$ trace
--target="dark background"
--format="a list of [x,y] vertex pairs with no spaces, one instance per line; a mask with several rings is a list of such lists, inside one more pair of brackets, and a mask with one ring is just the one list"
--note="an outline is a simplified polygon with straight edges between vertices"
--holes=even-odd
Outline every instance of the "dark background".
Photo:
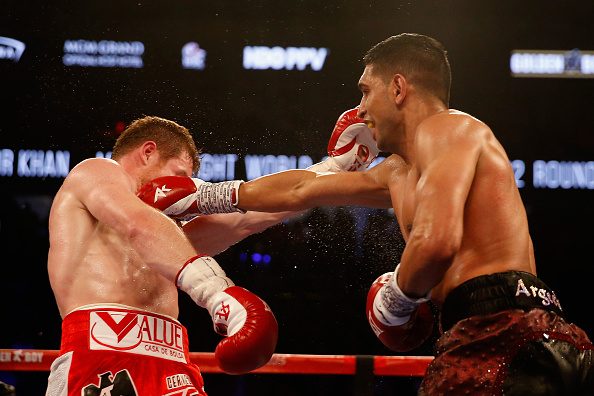
[[[170,118],[189,128],[204,152],[239,155],[236,178],[246,178],[241,169],[245,155],[309,155],[316,161],[322,158],[337,115],[359,103],[360,94],[355,86],[363,69],[361,58],[370,47],[389,36],[403,32],[425,33],[441,41],[448,51],[453,72],[451,107],[470,113],[488,124],[507,150],[511,160],[520,159],[528,166],[521,192],[527,208],[539,274],[556,292],[568,317],[594,335],[591,313],[593,190],[583,189],[536,189],[531,184],[531,165],[535,160],[594,161],[594,79],[512,78],[509,67],[510,52],[515,49],[594,50],[593,7],[588,1],[376,1],[372,2],[334,1],[132,1],[3,1],[0,5],[0,36],[17,39],[28,46],[18,63],[0,59],[0,150],[70,150],[70,167],[100,151],[110,151],[117,134],[117,126],[147,114]],[[367,289],[377,276],[395,267],[404,245],[391,212],[350,207],[316,210],[243,241],[216,257],[232,279],[263,297],[272,306],[280,325],[279,353],[390,355],[370,330],[363,313]],[[47,278],[47,213],[62,178],[23,178],[0,175],[0,246],[2,253],[0,308],[3,315],[0,348],[59,349],[60,319]],[[212,395],[352,393],[352,377],[251,376],[206,375],[206,390]],[[142,69],[67,67],[62,63],[64,41],[80,39],[88,40],[141,41],[145,46]],[[323,70],[243,70],[242,51],[245,46],[329,48]],[[211,331],[210,319],[182,295],[180,320],[189,328],[191,351],[213,351],[219,337]],[[18,395],[43,394],[47,373],[0,373],[0,379],[17,385]],[[181,69],[181,46],[193,40],[207,51],[205,70]],[[398,386],[403,394],[413,394],[415,379],[377,378],[375,394],[390,394]],[[251,253],[270,254],[271,262],[267,265],[251,262]],[[431,340],[410,355],[431,355]]]

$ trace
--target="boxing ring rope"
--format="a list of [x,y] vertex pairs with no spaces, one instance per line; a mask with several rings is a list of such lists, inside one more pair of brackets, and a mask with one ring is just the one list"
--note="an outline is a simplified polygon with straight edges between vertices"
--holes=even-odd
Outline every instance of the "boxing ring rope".
[[[252,373],[287,374],[316,374],[339,375],[360,375],[361,371],[378,376],[423,376],[429,363],[433,360],[433,356],[382,356],[360,355],[319,355],[297,354],[273,354],[269,363]],[[59,351],[55,350],[5,349],[0,349],[0,371],[49,371],[52,363],[58,356]],[[196,352],[190,352],[190,360],[199,366],[202,373],[223,373],[216,363],[214,353]]]

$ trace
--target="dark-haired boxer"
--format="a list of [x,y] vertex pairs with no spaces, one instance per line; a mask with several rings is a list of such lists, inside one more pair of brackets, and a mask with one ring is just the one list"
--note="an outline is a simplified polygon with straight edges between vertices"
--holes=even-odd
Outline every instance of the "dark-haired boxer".
[[[419,395],[592,395],[594,388],[593,346],[583,330],[565,320],[558,297],[544,282],[537,278],[534,255],[527,217],[507,154],[488,126],[468,114],[448,108],[451,82],[450,66],[443,46],[431,37],[415,34],[402,34],[388,38],[370,49],[364,58],[365,69],[359,81],[359,88],[363,94],[358,113],[373,129],[379,150],[394,154],[366,172],[348,172],[320,177],[308,171],[289,171],[245,183],[238,189],[239,209],[263,211],[299,210],[315,206],[340,205],[362,205],[395,210],[406,245],[395,271],[381,276],[373,283],[368,297],[366,314],[373,331],[388,348],[400,352],[412,350],[426,340],[432,331],[432,314],[426,303],[430,300],[441,309],[442,336],[437,342],[436,357],[427,370]],[[198,196],[200,208],[210,205],[207,198]]]

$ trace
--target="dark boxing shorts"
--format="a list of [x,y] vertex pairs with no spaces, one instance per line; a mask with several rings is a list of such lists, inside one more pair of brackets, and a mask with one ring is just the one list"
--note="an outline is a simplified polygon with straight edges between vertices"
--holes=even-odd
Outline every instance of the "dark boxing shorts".
[[182,395],[186,396],[204,395],[203,382],[198,366],[190,362],[186,329],[176,320],[169,317],[114,304],[84,307],[70,313],[63,319],[60,355],[52,364],[46,396],[95,396],[106,395],[131,396],[144,395],[167,396]]
[[455,288],[447,297],[442,309],[440,321],[443,333],[435,347],[436,358],[428,367],[419,395],[523,395],[594,395],[594,347],[585,333],[578,327],[565,321],[561,306],[555,294],[547,285],[532,274],[515,271],[509,271],[475,278]]

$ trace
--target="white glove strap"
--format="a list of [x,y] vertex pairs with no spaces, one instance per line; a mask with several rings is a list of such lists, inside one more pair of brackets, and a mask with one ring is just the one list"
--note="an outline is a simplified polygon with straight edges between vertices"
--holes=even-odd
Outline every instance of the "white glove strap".
[[327,175],[343,171],[341,167],[333,157],[327,157],[325,160],[307,167],[305,170],[309,171],[314,172],[319,176]]
[[374,300],[373,309],[376,316],[384,325],[391,326],[398,326],[407,323],[412,313],[423,303],[430,300],[431,291],[424,297],[413,299],[404,294],[398,285],[397,281],[397,277],[400,265],[399,263],[391,278],[381,289],[376,295]]
[[239,200],[238,190],[240,185],[245,182],[241,180],[228,181],[216,183],[212,183],[204,182],[199,179],[193,179],[197,187],[196,196],[196,201],[197,207],[201,213],[206,214],[239,212],[246,213],[237,207]]
[[190,259],[179,271],[176,278],[176,286],[183,291],[187,293],[198,306],[205,308],[211,307],[215,296],[219,292],[235,284],[227,277],[225,273],[214,259],[210,256],[202,255]]
[[238,332],[242,328],[246,321],[247,317],[247,312],[244,306],[241,304],[233,297],[223,291],[214,296],[210,311],[214,326],[216,332],[222,335],[231,336]]

